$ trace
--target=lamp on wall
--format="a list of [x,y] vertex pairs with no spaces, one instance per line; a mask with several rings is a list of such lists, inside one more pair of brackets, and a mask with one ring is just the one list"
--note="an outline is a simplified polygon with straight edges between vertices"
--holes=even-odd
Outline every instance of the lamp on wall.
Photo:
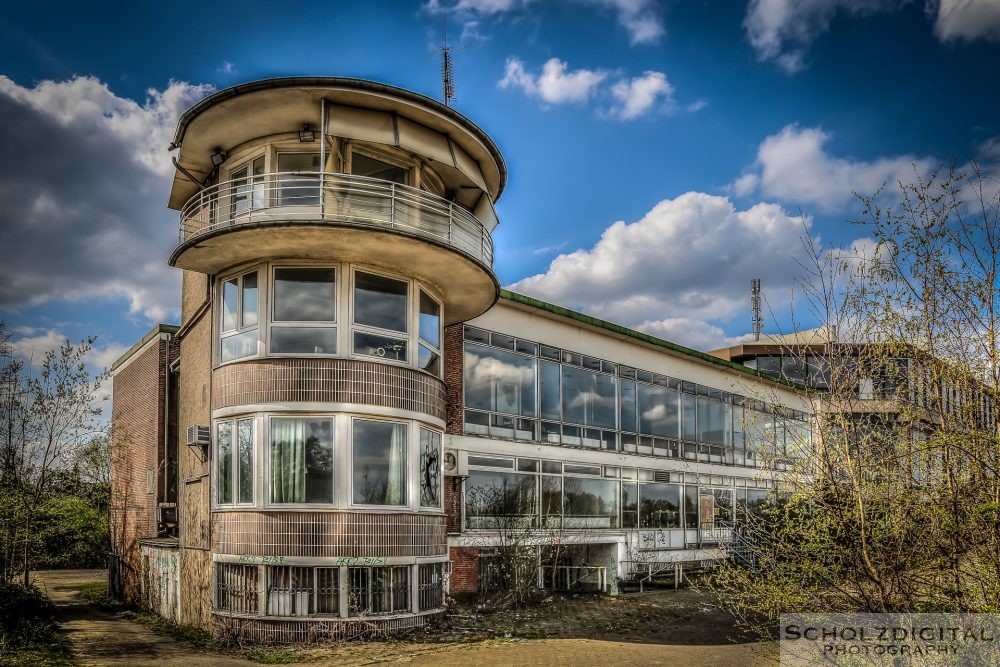
[[211,155],[211,159],[212,163],[215,167],[219,167],[226,161],[227,155],[218,147],[216,147]]
[[314,130],[310,129],[309,124],[304,124],[303,129],[298,132],[299,142],[306,143],[315,141],[315,134]]

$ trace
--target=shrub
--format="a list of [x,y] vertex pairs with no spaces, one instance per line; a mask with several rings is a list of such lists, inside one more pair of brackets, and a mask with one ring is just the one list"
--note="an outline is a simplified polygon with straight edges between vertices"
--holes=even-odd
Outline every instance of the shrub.
[[25,586],[15,583],[0,582],[0,648],[14,648],[35,645],[51,641],[57,629],[55,604],[34,586]]

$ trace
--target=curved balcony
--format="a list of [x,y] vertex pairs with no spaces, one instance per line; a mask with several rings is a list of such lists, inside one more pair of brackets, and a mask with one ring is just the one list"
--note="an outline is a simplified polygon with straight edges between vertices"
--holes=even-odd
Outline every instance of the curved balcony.
[[180,211],[179,244],[170,257],[171,266],[212,275],[241,262],[280,257],[362,262],[403,269],[440,287],[455,311],[448,314],[449,323],[471,318],[485,311],[495,301],[499,286],[492,271],[493,245],[489,231],[473,213],[438,196],[407,186],[372,178],[339,173],[291,172],[260,175],[227,181],[206,188],[190,199]]

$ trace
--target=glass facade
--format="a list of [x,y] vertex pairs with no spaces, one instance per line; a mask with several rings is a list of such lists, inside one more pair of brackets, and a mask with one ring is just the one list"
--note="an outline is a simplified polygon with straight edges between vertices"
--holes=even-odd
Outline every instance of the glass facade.
[[490,331],[466,326],[464,349],[464,427],[467,434],[722,464],[752,466],[808,455],[812,445],[807,414],[770,405],[735,394]]

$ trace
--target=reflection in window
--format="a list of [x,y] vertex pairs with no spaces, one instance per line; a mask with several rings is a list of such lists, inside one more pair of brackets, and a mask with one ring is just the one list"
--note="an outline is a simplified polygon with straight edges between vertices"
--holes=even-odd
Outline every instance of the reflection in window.
[[353,338],[353,350],[357,354],[382,358],[397,361],[407,361],[407,340],[364,331],[355,331]]
[[332,420],[308,418],[273,418],[270,423],[271,429],[270,464],[270,499],[272,503],[333,503],[333,447]]
[[254,271],[227,280],[222,285],[220,321],[220,359],[224,362],[257,354],[258,336],[257,332],[259,299],[258,273]]
[[564,421],[580,424],[610,428],[616,428],[616,382],[613,376],[589,371],[571,366],[562,366],[562,408]]
[[536,496],[536,477],[532,475],[489,471],[471,470],[466,481],[466,521],[468,529],[495,529],[520,525],[531,527],[537,511]]
[[545,475],[541,477],[541,507],[543,527],[559,527],[563,509],[562,476]]
[[254,454],[253,419],[247,418],[234,421],[218,422],[217,428],[215,474],[216,472],[216,504],[230,504],[234,503],[249,504],[254,503],[254,483],[253,464]]
[[374,505],[406,505],[406,425],[400,423],[355,419],[353,423],[353,499],[355,503]]
[[409,170],[384,161],[372,158],[354,151],[351,156],[351,174],[368,177],[400,184],[406,185],[408,181]]
[[674,484],[664,484],[649,483],[640,485],[640,528],[680,528],[680,485]]
[[420,458],[419,463],[420,485],[420,507],[442,508],[442,437],[440,433],[420,428]]
[[466,343],[464,361],[465,407],[470,408],[517,415],[533,416],[535,412],[535,359],[503,350]]
[[731,428],[732,422],[730,404],[704,397],[698,396],[697,403],[698,441],[720,445],[731,445],[732,433]]
[[277,160],[278,181],[278,206],[308,205],[316,207],[319,203],[319,189],[320,153],[278,153]]
[[539,380],[540,414],[544,419],[561,420],[561,368],[559,364],[543,360],[539,360]]
[[355,273],[354,304],[354,320],[356,324],[405,333],[408,329],[407,324],[407,305],[408,283],[377,275],[360,272]]
[[440,331],[441,327],[440,306],[422,290],[420,291],[419,322],[418,367],[436,376],[441,376]]
[[337,333],[336,328],[316,327],[283,327],[273,326],[271,328],[269,349],[272,354],[321,354],[328,355],[336,353]]
[[233,499],[233,483],[232,474],[233,468],[232,439],[232,422],[222,422],[217,425],[217,455],[216,464],[217,504],[231,504]]
[[638,490],[636,482],[623,482],[621,488],[622,524],[622,528],[634,528],[638,527]]
[[276,268],[274,272],[273,321],[294,322],[332,322],[336,320],[336,293],[335,270],[328,268]]
[[678,412],[679,392],[663,387],[639,383],[638,388],[639,425],[640,433],[663,437],[674,438],[679,438],[679,417]]
[[617,481],[608,480],[567,477],[564,480],[564,504],[565,526],[575,528],[618,528],[619,486]]
[[238,503],[253,503],[254,476],[253,465],[253,419],[242,419],[237,421],[237,451],[238,473]]
[[230,177],[232,181],[233,192],[231,204],[233,213],[237,215],[246,212],[252,208],[256,209],[265,206],[266,198],[266,187],[264,172],[264,157],[262,156],[253,160],[251,164],[242,167],[231,172]]

